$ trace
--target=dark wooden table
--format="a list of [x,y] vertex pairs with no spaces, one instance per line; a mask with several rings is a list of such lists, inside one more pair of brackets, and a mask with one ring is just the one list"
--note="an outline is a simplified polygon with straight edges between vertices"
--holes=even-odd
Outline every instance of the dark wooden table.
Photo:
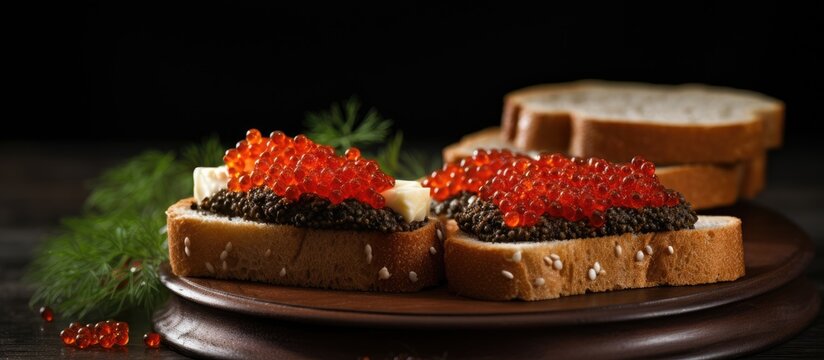
[[[1,143],[0,153],[15,155],[3,157],[0,163],[3,172],[0,178],[0,359],[13,358],[53,358],[57,357],[108,358],[141,358],[162,359],[183,357],[168,349],[148,350],[143,347],[141,335],[150,327],[144,316],[130,318],[132,341],[126,349],[115,351],[78,351],[62,346],[58,334],[68,320],[58,319],[52,323],[45,323],[26,305],[33,290],[20,280],[33,255],[34,249],[56,225],[60,217],[78,213],[85,197],[87,180],[99,173],[102,169],[138,152],[142,146],[134,144],[112,144],[95,147],[87,145],[62,143]],[[754,201],[776,210],[793,219],[808,232],[816,245],[816,257],[805,273],[815,284],[824,297],[824,194],[824,163],[813,159],[818,149],[812,145],[785,148],[770,154],[768,189]],[[790,341],[755,355],[751,358],[824,358],[824,314],[820,313],[815,322],[807,329]]]

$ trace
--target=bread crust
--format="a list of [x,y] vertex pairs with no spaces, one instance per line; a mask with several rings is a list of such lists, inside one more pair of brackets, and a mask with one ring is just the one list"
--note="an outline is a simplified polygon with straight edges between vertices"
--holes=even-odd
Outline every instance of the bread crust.
[[[417,230],[406,232],[385,233],[374,231],[322,230],[262,223],[203,213],[190,209],[193,199],[182,199],[167,210],[167,225],[171,271],[178,276],[206,277],[255,281],[281,285],[335,289],[392,292],[412,292],[441,283],[443,276],[443,224],[434,218]],[[380,272],[385,266],[390,276],[382,279]],[[371,252],[371,260],[367,255],[367,244]]]
[[568,153],[570,146],[570,135],[573,122],[569,113],[561,113],[535,112],[527,109],[522,111],[520,120],[517,124],[516,131],[516,135],[512,142],[515,147],[526,150],[537,150]]
[[740,191],[740,196],[746,198],[753,198],[759,194],[766,186],[766,179],[767,157],[766,150],[759,155],[753,158],[743,164],[743,182]]
[[[577,82],[534,86],[514,91],[506,95],[502,123],[504,137],[524,150],[559,149],[576,156],[597,156],[613,161],[626,161],[639,154],[658,164],[734,162],[754,158],[767,148],[773,148],[781,145],[783,136],[784,103],[757,93],[734,89],[714,88],[691,84],[676,86],[667,86],[633,83],[616,83],[587,80]],[[664,90],[686,88],[710,89],[752,97],[763,101],[765,105],[752,112],[750,118],[743,118],[731,124],[719,125],[671,125],[654,122],[623,121],[619,119],[602,119],[584,116],[571,109],[565,112],[550,112],[528,104],[525,100],[541,94],[600,87],[604,88],[617,86],[642,89],[655,88]]]
[[[713,164],[694,164],[661,166],[657,168],[656,174],[663,185],[681,192],[694,209],[704,209],[734,204],[740,196],[750,198],[758,194],[764,188],[766,168],[766,153],[762,150],[759,155],[749,160],[728,164],[721,163]],[[505,140],[498,128],[492,127],[465,136],[457,143],[448,146],[443,150],[444,162],[455,161],[472,154],[474,150],[479,148],[492,149],[508,149],[512,151],[520,151],[517,146]]]
[[745,183],[744,176],[745,167],[743,163],[729,165],[725,164],[712,165],[702,164],[667,166],[656,168],[656,174],[661,184],[668,188],[681,192],[694,209],[704,209],[729,205],[733,204],[737,201]]
[[[653,162],[664,164],[695,163],[729,163],[756,157],[764,148],[762,136],[764,123],[755,118],[750,121],[727,125],[700,126],[664,125],[649,123],[632,123],[601,119],[572,116],[572,134],[569,145],[569,153],[574,156],[598,157],[617,162],[627,162],[637,155],[641,155]],[[524,149],[533,149],[530,145]]]
[[[450,291],[463,296],[488,300],[541,300],[586,293],[664,285],[692,285],[736,280],[745,274],[743,246],[740,220],[734,217],[716,216],[699,216],[699,224],[710,222],[711,226],[700,226],[695,229],[643,234],[627,234],[597,238],[527,243],[488,243],[477,240],[458,229],[454,221],[450,221],[445,247],[446,276]],[[671,245],[673,252],[667,251]]]
[[499,127],[489,127],[463,136],[460,141],[446,146],[442,151],[443,160],[445,163],[459,160],[464,157],[472,155],[476,149],[506,149],[518,152],[517,148],[507,141],[503,136]]

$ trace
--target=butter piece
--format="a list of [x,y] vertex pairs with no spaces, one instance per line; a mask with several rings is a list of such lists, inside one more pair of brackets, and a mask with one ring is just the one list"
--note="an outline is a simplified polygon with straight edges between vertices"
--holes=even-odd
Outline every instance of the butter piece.
[[396,180],[394,187],[383,192],[381,194],[385,199],[385,205],[404,217],[404,220],[408,222],[424,220],[428,214],[431,199],[429,188],[422,187],[420,183],[416,181]]
[[199,203],[205,198],[213,195],[222,189],[226,189],[230,177],[226,166],[221,166],[217,167],[198,167],[194,169],[193,175],[194,185],[193,194],[197,203]]

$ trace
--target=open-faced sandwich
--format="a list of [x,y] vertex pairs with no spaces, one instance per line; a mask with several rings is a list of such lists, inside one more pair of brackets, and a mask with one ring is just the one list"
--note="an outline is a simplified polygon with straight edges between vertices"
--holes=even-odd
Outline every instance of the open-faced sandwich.
[[432,188],[434,214],[449,219],[444,254],[447,283],[452,292],[469,297],[496,300],[538,300],[583,293],[664,285],[690,285],[734,280],[744,275],[743,250],[740,219],[723,216],[697,216],[680,194],[661,185],[656,176],[654,164],[639,157],[626,164],[611,163],[597,158],[568,158],[558,154],[544,154],[532,157],[499,150],[479,150],[469,157],[450,163],[423,180],[423,186]]
[[396,180],[382,171],[375,161],[361,159],[359,149],[351,148],[341,157],[330,147],[316,144],[302,134],[290,139],[278,130],[265,137],[253,128],[235,148],[227,150],[224,160],[225,166],[194,169],[194,197],[181,200],[167,209],[170,262],[175,275],[250,280],[284,285],[338,289],[401,292],[413,291],[438,284],[443,277],[442,242],[445,233],[441,222],[429,218],[430,191],[415,181]]

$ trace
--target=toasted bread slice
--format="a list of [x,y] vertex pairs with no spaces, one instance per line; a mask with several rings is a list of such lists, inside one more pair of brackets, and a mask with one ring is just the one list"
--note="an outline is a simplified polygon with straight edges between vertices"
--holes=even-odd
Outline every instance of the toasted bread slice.
[[627,161],[635,155],[642,155],[652,161],[662,164],[701,163],[729,163],[748,160],[758,156],[766,149],[780,146],[783,134],[784,104],[778,100],[750,91],[693,84],[675,86],[597,81],[581,81],[571,83],[540,85],[517,90],[506,95],[502,124],[505,137],[522,150],[546,149],[562,151],[577,156],[596,156],[612,161]]
[[275,225],[204,213],[190,208],[194,200],[190,198],[179,201],[167,210],[167,226],[171,267],[174,274],[181,276],[206,277],[257,281],[280,285],[349,290],[396,292],[411,292],[439,284],[443,276],[442,248],[444,232],[442,223],[431,218],[426,225],[413,231],[388,233],[372,231],[323,230],[302,228],[286,225]]
[[[766,154],[762,151],[760,155],[750,160],[731,164],[697,164],[662,166],[657,168],[656,173],[662,184],[683,194],[695,209],[702,209],[730,205],[735,203],[740,196],[750,198],[756,195],[763,189],[766,169]],[[465,136],[457,143],[447,146],[443,151],[444,162],[455,161],[470,155],[477,149],[507,149],[514,152],[521,152],[533,154],[538,151],[521,151],[503,137],[499,128],[491,127]]]
[[666,285],[692,285],[734,280],[744,275],[745,271],[741,227],[741,222],[738,218],[722,216],[699,216],[695,229],[639,234],[627,234],[594,238],[525,243],[491,243],[480,241],[461,231],[453,220],[448,223],[448,235],[444,245],[447,283],[451,291],[462,296],[491,300],[540,300],[585,293]]

